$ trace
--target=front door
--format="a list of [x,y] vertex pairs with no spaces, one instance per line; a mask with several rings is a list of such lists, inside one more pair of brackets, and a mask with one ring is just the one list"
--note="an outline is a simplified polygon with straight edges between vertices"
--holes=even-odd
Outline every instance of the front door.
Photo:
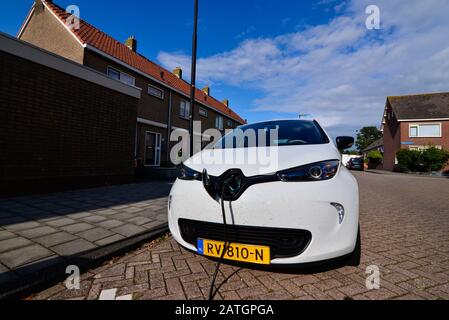
[[145,166],[160,166],[161,148],[161,134],[150,132],[146,132],[145,139]]

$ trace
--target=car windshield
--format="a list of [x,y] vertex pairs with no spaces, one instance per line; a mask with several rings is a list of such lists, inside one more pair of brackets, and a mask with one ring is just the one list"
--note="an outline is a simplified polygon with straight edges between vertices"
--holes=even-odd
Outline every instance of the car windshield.
[[316,121],[294,120],[287,120],[283,121],[273,121],[246,125],[236,128],[221,139],[214,145],[214,149],[224,149],[257,147],[274,146],[312,145],[323,144],[329,143],[329,139]]
[[358,164],[362,163],[362,159],[358,158],[357,159],[353,159],[352,162],[356,164]]

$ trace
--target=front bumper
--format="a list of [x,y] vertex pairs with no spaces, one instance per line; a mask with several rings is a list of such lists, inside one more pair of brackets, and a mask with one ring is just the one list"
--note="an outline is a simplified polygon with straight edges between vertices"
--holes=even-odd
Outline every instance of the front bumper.
[[[226,203],[226,216],[228,223],[237,226],[249,226],[267,228],[278,228],[300,230],[304,230],[311,233],[311,239],[303,252],[293,256],[272,259],[272,264],[296,264],[314,262],[336,258],[347,255],[354,251],[356,243],[359,223],[359,203],[358,188],[356,180],[346,169],[342,168],[337,176],[331,180],[318,182],[277,182],[255,185],[249,188],[236,202]],[[197,251],[195,246],[182,237],[179,222],[182,219],[222,224],[221,206],[208,195],[200,181],[184,181],[178,180],[174,185],[170,194],[169,213],[169,225],[171,233],[178,243],[190,250]],[[340,223],[338,212],[332,203],[341,204],[345,210],[344,220]]]

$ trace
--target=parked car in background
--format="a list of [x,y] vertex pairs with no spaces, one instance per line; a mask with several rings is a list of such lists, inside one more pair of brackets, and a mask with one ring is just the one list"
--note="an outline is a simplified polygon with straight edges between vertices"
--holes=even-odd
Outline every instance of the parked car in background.
[[350,159],[347,165],[347,168],[350,170],[364,171],[364,159],[362,158],[354,158]]

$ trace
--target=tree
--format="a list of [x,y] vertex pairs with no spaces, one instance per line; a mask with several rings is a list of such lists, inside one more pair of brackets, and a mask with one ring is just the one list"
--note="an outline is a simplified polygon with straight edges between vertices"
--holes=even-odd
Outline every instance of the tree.
[[358,150],[361,151],[365,149],[374,142],[381,138],[382,138],[383,134],[380,130],[373,126],[369,127],[365,127],[361,129],[357,135],[357,139],[356,144]]

